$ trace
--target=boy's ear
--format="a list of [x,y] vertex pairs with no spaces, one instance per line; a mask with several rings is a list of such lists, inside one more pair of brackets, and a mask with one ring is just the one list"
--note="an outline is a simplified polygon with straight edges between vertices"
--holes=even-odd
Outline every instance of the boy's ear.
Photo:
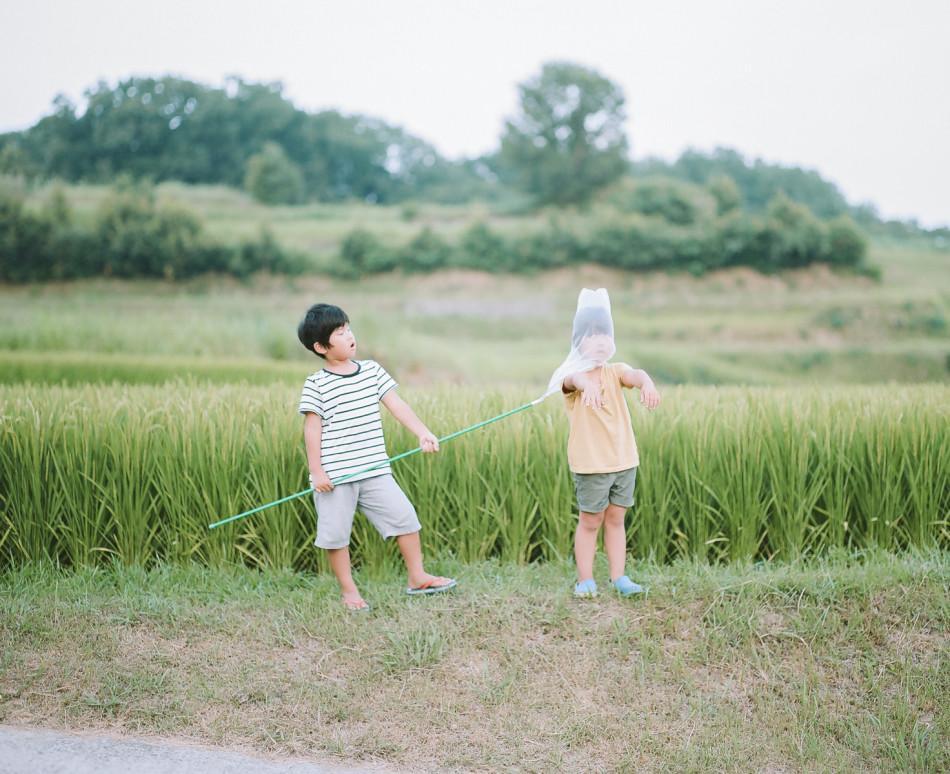
[[313,347],[314,351],[319,354],[324,355],[328,352],[328,348],[319,342],[314,342]]

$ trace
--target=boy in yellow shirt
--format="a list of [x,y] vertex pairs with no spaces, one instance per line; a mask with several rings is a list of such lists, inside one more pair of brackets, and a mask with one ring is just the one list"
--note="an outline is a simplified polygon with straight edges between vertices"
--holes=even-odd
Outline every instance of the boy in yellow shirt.
[[575,535],[574,550],[577,569],[576,598],[597,596],[597,585],[593,578],[593,564],[600,527],[604,526],[604,541],[612,585],[623,597],[641,593],[644,589],[625,574],[626,551],[625,514],[634,502],[634,489],[639,458],[628,408],[621,388],[639,388],[641,404],[652,410],[660,404],[660,396],[648,373],[623,363],[608,363],[615,352],[612,321],[606,291],[583,291],[574,322],[572,358],[579,369],[565,375],[561,385],[570,422],[568,459],[578,501],[579,519]]

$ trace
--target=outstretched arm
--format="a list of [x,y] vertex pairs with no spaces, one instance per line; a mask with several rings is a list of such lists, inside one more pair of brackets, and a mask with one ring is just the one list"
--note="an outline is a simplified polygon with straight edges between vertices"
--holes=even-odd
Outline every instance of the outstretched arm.
[[660,404],[660,396],[652,380],[644,370],[638,369],[628,368],[622,373],[621,380],[623,386],[630,388],[636,387],[640,389],[640,402],[649,409],[654,409]]
[[395,390],[391,389],[382,397],[382,403],[399,422],[418,437],[420,446],[423,452],[439,452],[439,441],[416,415],[408,404],[397,394]]

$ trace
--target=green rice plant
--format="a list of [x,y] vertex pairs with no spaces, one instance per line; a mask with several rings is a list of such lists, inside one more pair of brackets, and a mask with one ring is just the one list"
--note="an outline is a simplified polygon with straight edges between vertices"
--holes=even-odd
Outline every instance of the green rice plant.
[[511,471],[527,469],[536,446],[532,424],[523,422],[517,422],[507,443],[495,443],[496,450],[491,459],[491,468],[483,476],[485,496],[483,508],[498,521],[498,554],[503,561],[525,563],[533,556],[537,555],[540,513],[539,506],[521,475],[510,475]]
[[[110,530],[113,536],[115,557],[123,563],[138,565],[147,563],[154,554],[153,545],[160,521],[153,515],[156,503],[153,481],[154,471],[150,462],[155,456],[152,446],[162,426],[154,424],[151,411],[141,411],[129,397],[124,397],[109,407],[104,423],[96,431],[107,430],[101,446],[103,455],[102,476],[97,484],[101,490],[109,493],[102,498],[109,503]],[[74,518],[85,518],[80,510],[69,515]]]
[[[244,479],[255,461],[244,454],[248,406],[229,405],[224,398],[231,392],[238,398],[237,391],[210,390],[205,401],[189,401],[180,393],[172,406],[165,405],[166,425],[162,440],[160,456],[156,461],[156,478],[165,507],[162,511],[167,540],[173,541],[175,558],[189,558],[216,566],[236,560],[242,555],[238,547],[244,530],[257,528],[251,525],[243,525],[237,534],[221,535],[207,531],[207,514],[239,512],[246,499]],[[170,413],[174,421],[168,422]]]
[[512,476],[522,491],[538,506],[535,539],[536,549],[525,558],[542,558],[548,560],[559,560],[571,555],[577,519],[577,508],[573,493],[573,484],[567,464],[566,453],[565,417],[559,408],[545,406],[545,411],[530,415],[519,415],[518,419],[530,434],[525,440],[524,451],[520,462],[524,475],[519,482],[517,476]]
[[809,548],[809,534],[815,531],[814,514],[826,483],[825,469],[816,444],[818,434],[813,427],[803,426],[799,407],[779,406],[770,411],[762,411],[758,425],[761,429],[763,444],[763,455],[769,487],[772,493],[771,514],[768,525],[769,553],[785,560],[794,560]]
[[725,536],[725,544],[721,548],[730,560],[750,560],[757,556],[764,539],[768,513],[775,493],[769,492],[766,486],[765,448],[763,442],[763,427],[757,422],[760,418],[751,394],[739,394],[731,401],[721,400],[720,413],[712,438],[710,485],[715,503],[715,517],[718,527],[717,534]]
[[904,542],[909,545],[922,546],[932,545],[938,542],[946,544],[950,513],[950,444],[947,440],[946,406],[941,414],[930,412],[919,412],[913,418],[915,432],[901,436],[905,444],[904,455],[907,462],[904,468],[904,491],[908,492],[909,506],[904,524]]
[[[58,496],[49,504],[48,517],[56,529],[58,542],[65,554],[65,561],[73,567],[96,564],[98,554],[115,555],[110,538],[111,528],[116,522],[110,516],[110,501],[102,483],[106,476],[106,464],[98,438],[82,424],[73,419],[64,422],[60,427],[70,438],[60,445],[61,451],[52,458],[55,474],[50,484]],[[82,470],[82,475],[89,486],[75,487],[73,481],[77,470]],[[75,403],[72,408],[73,416],[82,411],[82,407]],[[66,494],[72,492],[68,509],[65,504]]]
[[[299,536],[314,528],[313,498],[304,498],[298,503],[288,504],[283,508],[279,519],[267,519],[253,520],[244,526],[237,548],[252,566],[285,569],[300,565],[305,559],[304,554],[312,552],[311,541],[300,541]],[[279,498],[285,494],[292,456],[285,467],[278,465],[256,465],[247,467],[242,478],[242,489],[248,501],[268,502]],[[282,424],[253,424],[247,431],[246,446],[248,456],[254,459],[263,459],[278,452],[284,444]],[[306,458],[299,446],[295,468],[306,470]],[[294,449],[288,447],[280,458],[290,457]],[[302,480],[297,491],[303,490],[307,486]]]
[[862,537],[861,548],[897,548],[897,538],[905,520],[907,499],[903,486],[905,468],[910,462],[902,452],[900,441],[900,429],[903,425],[903,416],[865,402],[860,408],[861,419],[850,454],[855,463],[854,512],[855,529]]
[[[313,548],[316,512],[309,496],[211,531],[209,523],[306,488],[307,472],[295,387],[174,383],[158,386],[0,386],[0,561],[5,566],[41,559],[78,567],[116,561],[126,565],[193,562],[219,567],[239,563],[258,568],[325,569],[323,554]],[[950,500],[949,387],[933,385],[901,388],[677,388],[666,391],[663,406],[652,415],[633,405],[633,419],[641,460],[628,544],[634,557],[665,561],[679,557],[718,562],[880,547],[947,546]],[[492,558],[517,563],[570,557],[577,510],[566,460],[567,420],[560,403],[552,401],[445,444],[438,455],[416,455],[394,464],[393,472],[420,514],[423,548],[428,557],[453,556],[465,562]],[[440,436],[526,402],[522,392],[442,388],[407,396],[419,416]],[[368,572],[398,564],[398,551],[358,515],[350,547],[354,563]],[[414,448],[416,439],[383,412],[390,455]]]
[[[679,469],[669,454],[662,456],[652,453],[652,448],[672,450],[687,440],[682,437],[683,421],[670,420],[666,417],[633,409],[633,421],[636,436],[640,439],[640,461],[635,489],[635,507],[629,522],[628,541],[637,555],[661,563],[671,558],[676,553],[686,556],[690,552],[684,547],[675,553],[675,543],[683,533],[677,527],[683,494],[680,486]],[[643,448],[643,437],[650,439],[650,447]]]
[[835,423],[826,433],[816,433],[815,449],[821,476],[824,481],[823,491],[814,509],[814,528],[811,536],[811,547],[816,551],[826,547],[837,546],[854,547],[849,521],[852,512],[855,481],[853,474],[854,463],[850,455],[852,440],[858,421],[856,416],[850,412],[834,414],[827,411],[823,421]]
[[[65,425],[47,422],[43,411],[26,395],[15,408],[4,406],[0,428],[0,502],[3,510],[3,523],[0,529],[0,550],[7,561],[22,561],[32,559],[59,559],[56,532],[57,518],[65,509],[66,490],[57,487],[57,450],[66,452],[75,445],[65,441]],[[75,486],[82,469],[74,466],[70,482]],[[88,555],[84,553],[81,558],[88,559]]]
[[[672,421],[679,421],[678,437],[665,451],[659,464],[668,464],[674,472],[671,477],[678,493],[676,500],[678,519],[673,531],[675,548],[674,555],[678,557],[707,557],[716,545],[724,541],[725,537],[715,533],[714,491],[710,486],[710,472],[707,452],[713,440],[710,431],[711,423],[705,419],[696,422],[688,421],[681,414]],[[642,442],[641,447],[642,453],[648,453],[649,446]]]

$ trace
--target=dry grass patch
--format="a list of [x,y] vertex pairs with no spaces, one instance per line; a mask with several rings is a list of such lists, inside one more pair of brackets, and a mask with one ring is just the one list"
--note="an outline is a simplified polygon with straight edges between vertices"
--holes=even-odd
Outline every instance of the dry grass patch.
[[810,565],[712,568],[704,565],[642,566],[638,574],[653,588],[648,598],[632,601],[606,596],[590,603],[571,600],[569,566],[439,565],[462,579],[458,593],[426,600],[406,599],[395,571],[361,579],[375,610],[364,617],[343,612],[330,579],[291,573],[171,568],[63,573],[39,566],[8,572],[2,577],[0,723],[166,736],[278,756],[337,756],[417,771],[682,770],[938,770],[947,766],[947,561],[941,554],[833,561]]

